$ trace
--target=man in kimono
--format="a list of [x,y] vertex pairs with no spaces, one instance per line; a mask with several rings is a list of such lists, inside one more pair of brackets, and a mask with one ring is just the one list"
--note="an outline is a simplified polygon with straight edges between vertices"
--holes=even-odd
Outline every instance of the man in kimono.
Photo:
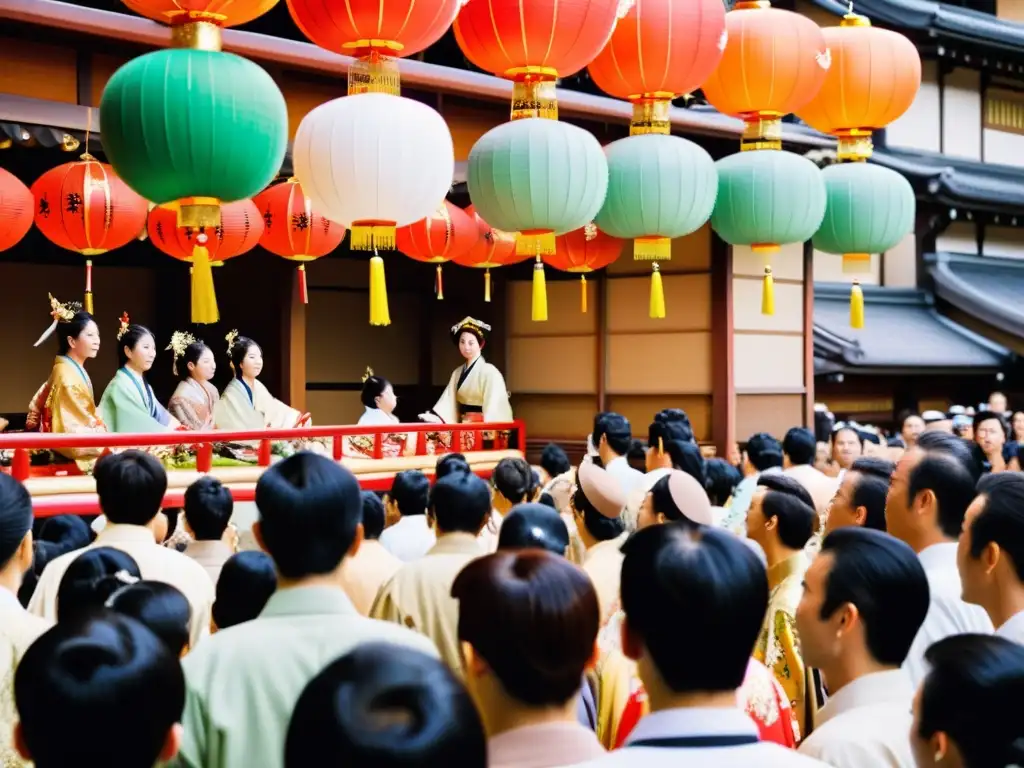
[[802,581],[810,562],[803,550],[813,534],[818,519],[810,493],[796,480],[779,474],[766,474],[759,478],[747,518],[748,536],[764,550],[768,567],[769,603],[764,622],[754,650],[754,658],[772,670],[788,696],[802,736],[806,731],[809,720],[805,707],[814,703],[813,691],[808,697],[804,663],[795,622],[796,611],[803,593]]
[[256,502],[260,515],[253,531],[262,547],[273,557],[280,584],[257,619],[210,636],[183,660],[187,691],[183,717],[184,737],[176,765],[191,768],[282,768],[287,727],[297,699],[308,682],[330,662],[366,642],[383,641],[437,655],[433,643],[406,628],[361,617],[342,588],[346,560],[357,553],[363,540],[361,491],[350,471],[323,456],[301,451],[266,470],[256,486]]

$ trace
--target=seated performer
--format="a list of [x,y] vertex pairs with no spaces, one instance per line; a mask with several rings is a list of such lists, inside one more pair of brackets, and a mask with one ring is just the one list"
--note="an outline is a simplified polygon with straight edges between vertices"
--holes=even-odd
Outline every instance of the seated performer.
[[173,371],[180,381],[168,404],[168,410],[187,430],[212,430],[214,423],[214,410],[220,398],[218,391],[210,382],[217,370],[213,351],[201,340],[197,340],[189,333],[175,332],[167,349],[173,351],[174,356]]
[[[58,339],[58,353],[49,377],[30,402],[26,422],[26,429],[30,431],[77,434],[88,433],[103,433],[107,431],[97,411],[92,383],[85,369],[86,361],[96,357],[100,347],[100,336],[98,327],[91,315],[83,311],[78,303],[62,304],[50,294],[52,324],[35,343],[36,348],[56,332]],[[68,459],[91,459],[99,456],[103,449],[57,449]]]
[[[368,367],[362,381],[361,401],[364,406],[364,412],[359,419],[357,425],[389,425],[401,423],[393,411],[397,404],[397,398],[394,393],[393,385],[387,380],[374,374],[372,369]],[[415,451],[415,434],[385,434],[382,446],[382,456],[390,458],[397,457],[404,452],[408,454]],[[347,441],[350,455],[372,458],[375,437],[371,435],[354,436]]]
[[[465,362],[453,371],[448,385],[431,411],[419,415],[422,420],[431,423],[510,422],[513,417],[508,393],[503,376],[498,369],[483,358],[482,351],[492,327],[474,318],[466,317],[451,328],[451,335]],[[471,449],[472,435],[465,435],[463,442],[463,450]]]
[[118,334],[120,367],[104,392],[99,405],[99,413],[110,431],[118,433],[158,433],[177,429],[180,425],[155,397],[153,390],[145,378],[145,373],[151,369],[157,353],[155,337],[149,329],[137,324],[131,324],[128,315],[123,313]]

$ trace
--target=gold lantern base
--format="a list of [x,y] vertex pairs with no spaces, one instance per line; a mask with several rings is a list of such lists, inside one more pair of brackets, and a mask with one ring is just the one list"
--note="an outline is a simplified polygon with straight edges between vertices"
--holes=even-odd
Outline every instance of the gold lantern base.
[[870,254],[864,253],[846,253],[842,255],[842,272],[845,274],[864,274],[870,272]]
[[196,228],[221,226],[221,205],[219,199],[207,197],[186,198],[171,204],[177,211],[177,226]]
[[400,94],[400,73],[397,58],[379,52],[378,47],[388,51],[401,51],[401,44],[385,41],[358,41],[362,43],[373,43],[378,45],[367,53],[356,58],[350,66],[348,74],[348,96],[366,93],[381,93],[396,96]]
[[558,120],[557,96],[556,91],[557,70],[547,67],[525,67],[507,70],[503,75],[513,80],[513,93],[510,116],[511,120],[538,118]]
[[666,237],[642,237],[634,239],[634,260],[655,261],[669,261],[671,258],[671,239]]
[[371,251],[376,250],[395,250],[396,226],[391,222],[354,222],[350,229],[350,249],[355,250]]
[[660,134],[667,135],[671,133],[671,123],[670,118],[671,100],[675,94],[664,92],[656,92],[629,99],[633,102],[633,115],[630,126],[630,136],[637,135]]
[[550,230],[521,231],[516,241],[516,254],[521,255],[528,255],[539,256],[552,255],[556,253],[556,238],[554,232]]
[[745,127],[741,139],[741,151],[762,150],[780,150],[782,146],[782,115],[774,112],[759,112],[752,115],[744,115]]
[[171,28],[172,38],[170,47],[196,50],[217,52],[222,50],[222,30],[216,20],[224,18],[211,14],[190,14],[185,16],[185,22],[174,24]]
[[864,129],[850,129],[839,134],[836,157],[839,162],[853,162],[866,161],[873,153],[872,131]]

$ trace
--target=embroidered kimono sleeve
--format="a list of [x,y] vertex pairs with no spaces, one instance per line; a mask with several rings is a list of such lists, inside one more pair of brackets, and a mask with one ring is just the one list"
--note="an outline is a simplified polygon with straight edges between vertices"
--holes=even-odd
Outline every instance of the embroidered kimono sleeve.
[[774,609],[770,617],[770,628],[764,655],[763,662],[773,673],[786,695],[789,701],[801,734],[805,732],[805,711],[804,702],[806,690],[805,668],[800,650],[799,639],[793,615],[786,611]]
[[198,405],[184,397],[173,397],[168,404],[168,412],[181,423],[191,430],[201,430],[205,425],[205,419],[201,418],[198,411]]
[[461,367],[455,369],[446,388],[442,393],[432,410],[444,423],[453,424],[459,421],[458,401],[457,400],[458,384],[461,373]]
[[39,429],[41,423],[43,410],[45,406],[50,390],[50,383],[48,379],[39,389],[33,397],[29,404],[27,413],[25,431],[34,431]]

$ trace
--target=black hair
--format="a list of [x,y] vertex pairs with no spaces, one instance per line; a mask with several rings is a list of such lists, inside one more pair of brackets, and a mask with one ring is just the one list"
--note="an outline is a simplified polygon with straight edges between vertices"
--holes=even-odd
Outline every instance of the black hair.
[[158,581],[141,581],[117,590],[106,602],[107,607],[120,614],[136,619],[160,638],[174,655],[180,657],[189,644],[189,629],[192,616],[191,606],[183,593],[172,585]]
[[992,420],[997,421],[1002,430],[1005,440],[1011,440],[1011,428],[1005,416],[1001,414],[991,411],[978,411],[973,415],[972,426],[976,437],[978,428],[983,422]]
[[713,457],[705,461],[706,486],[710,501],[715,506],[724,506],[742,480],[742,476],[737,468],[721,457]]
[[542,449],[540,460],[540,465],[552,479],[567,472],[571,469],[571,464],[565,451],[558,445],[554,443],[549,443]]
[[866,647],[873,659],[883,665],[898,666],[903,664],[928,611],[930,600],[928,579],[918,557],[907,544],[880,531],[850,526],[833,531],[824,538],[821,553],[832,553],[832,562],[828,573],[820,615],[821,619],[827,619],[848,602],[855,605],[863,623]]
[[426,514],[430,495],[430,482],[424,473],[418,470],[405,470],[394,475],[391,489],[388,493],[388,498],[398,506],[399,511],[403,517]]
[[216,478],[207,474],[191,484],[186,491],[184,497],[185,517],[197,540],[221,540],[232,516],[234,502],[230,491]]
[[[67,551],[83,548],[92,542],[93,536],[88,524],[79,515],[61,514],[46,519],[39,530],[39,540],[60,544]],[[0,509],[4,504],[0,502]]]
[[486,737],[480,717],[467,691],[443,662],[418,651],[386,643],[366,643],[328,665],[304,687],[291,716],[284,747],[284,768],[308,768],[329,761],[355,768],[410,768],[414,766],[444,766],[448,768],[485,768],[487,763]]
[[598,541],[606,541],[614,539],[621,535],[625,530],[625,522],[620,518],[609,518],[601,514],[591,503],[581,488],[578,484],[571,500],[573,508],[582,516],[584,525],[588,532]]
[[486,482],[473,473],[453,473],[437,481],[430,492],[429,501],[430,512],[440,532],[445,533],[462,532],[476,535],[490,516],[492,508],[490,491]]
[[95,322],[93,315],[82,310],[76,311],[71,319],[67,321],[60,320],[57,325],[55,334],[58,341],[58,353],[61,355],[68,355],[70,351],[70,346],[69,339],[78,339],[90,323]]
[[160,462],[150,454],[136,449],[129,449],[122,452],[103,455],[96,463],[93,474],[100,507],[109,522],[116,524],[126,524],[142,526],[149,524],[160,511],[167,488],[167,474]]
[[363,490],[361,494],[362,504],[362,520],[365,540],[378,540],[386,524],[386,512],[380,496],[376,492]]
[[1024,582],[1024,472],[1003,472],[984,476],[978,484],[977,493],[985,498],[984,507],[973,519],[970,529],[970,555],[976,560],[990,543],[996,543],[1011,560],[1018,579]]
[[500,460],[492,472],[491,481],[495,489],[499,493],[513,505],[522,503],[530,500],[531,491],[534,486],[533,471],[529,464],[523,459],[518,457],[505,457]]
[[912,467],[909,473],[907,483],[908,504],[912,504],[917,495],[926,490],[932,491],[935,496],[938,508],[937,517],[939,528],[946,537],[954,539],[959,537],[967,509],[975,497],[975,479],[959,461],[951,454],[926,450],[916,465]]
[[864,507],[866,511],[864,527],[886,532],[885,506],[892,475],[895,468],[894,463],[886,459],[874,457],[862,457],[855,460],[851,467],[851,472],[855,473],[855,481],[852,494],[851,503],[854,509]]
[[982,473],[982,468],[974,453],[974,444],[958,436],[943,432],[933,430],[922,433],[918,439],[917,446],[920,450],[935,454],[945,455],[960,464],[971,476],[976,483]]
[[609,448],[615,453],[621,456],[625,456],[630,448],[632,437],[630,421],[620,414],[612,412],[607,412],[599,415],[595,422],[592,437],[595,449],[599,446],[602,435],[606,438]]
[[441,456],[437,461],[435,467],[435,481],[455,471],[466,472],[471,472],[471,467],[463,454],[459,453],[449,453]]
[[128,358],[125,352],[126,348],[133,351],[144,338],[148,336],[153,340],[155,347],[155,335],[147,327],[134,323],[129,325],[126,331],[117,341],[119,362],[121,366],[125,366],[128,362]]
[[393,386],[387,379],[373,375],[369,375],[364,381],[360,396],[362,404],[368,408],[377,408],[376,399],[381,396],[386,389]]
[[779,538],[782,544],[791,549],[802,549],[813,535],[818,519],[812,497],[802,484],[790,477],[779,474],[761,474],[758,479],[758,485],[767,489],[762,502],[763,514],[766,521],[774,516],[778,520],[777,529]]
[[[637,531],[622,545],[624,556],[621,575],[621,599],[627,630],[641,639],[666,686],[675,693],[735,691],[744,681],[751,651],[760,630],[768,604],[768,581],[765,567],[751,549],[731,533],[709,527],[658,525]],[[691,631],[696,624],[702,628],[700,632]]]
[[35,540],[33,544],[33,559],[32,566],[24,576],[18,592],[18,598],[23,607],[27,608],[30,602],[40,577],[48,564],[57,557],[72,550],[74,548],[67,548],[63,545],[47,541]]
[[560,514],[551,506],[540,503],[527,503],[515,506],[503,520],[500,528],[498,546],[498,550],[543,549],[557,555],[564,556],[570,541],[568,529]]
[[865,433],[852,426],[845,424],[836,428],[835,428],[832,434],[833,441],[841,432],[851,432],[855,436],[862,447],[865,441]]
[[[32,643],[18,665],[14,678],[14,693],[24,741],[37,768],[55,768],[77,764],[109,768],[137,768],[156,764],[173,726],[180,721],[185,701],[185,680],[179,660],[154,633],[136,620],[112,612],[68,622],[61,621]],[[119,734],[114,738],[99,737],[116,721]]]
[[917,418],[923,420],[920,414],[916,410],[908,409],[901,412],[898,417],[899,431],[901,434],[907,422],[910,418]]
[[826,410],[818,410],[816,409],[814,413],[814,431],[816,442],[827,443],[830,441],[835,422],[834,417]]
[[556,510],[557,512],[557,506],[553,496],[547,491],[541,493],[537,503],[542,504]]
[[761,432],[753,435],[747,440],[745,451],[750,462],[759,473],[774,467],[782,467],[784,462],[783,450],[779,441],[770,434]]
[[0,569],[6,567],[18,550],[26,536],[32,529],[34,520],[31,496],[22,483],[6,474],[0,472]]
[[683,409],[675,408],[666,408],[658,412],[654,417],[654,422],[666,425],[671,425],[674,440],[676,439],[695,442],[695,436],[693,430],[691,421],[688,415]]
[[216,598],[212,608],[213,623],[220,630],[254,619],[258,616],[277,587],[277,574],[271,556],[261,551],[242,551],[232,556],[224,563],[216,585]]
[[1024,646],[999,636],[973,634],[961,634],[947,637],[933,644],[924,655],[930,669],[921,687],[920,704],[917,730],[919,738],[928,739],[938,731],[946,733],[961,755],[965,768],[996,768],[1024,764],[1024,732],[1021,725],[1019,703],[1024,694]]
[[787,431],[782,444],[784,455],[788,456],[793,465],[812,465],[815,461],[817,447],[815,437],[811,430],[801,427],[794,427]]
[[236,377],[241,376],[241,363],[245,358],[250,348],[254,346],[259,347],[257,343],[249,337],[241,336],[237,336],[234,341],[229,351],[229,361]]
[[175,368],[177,376],[181,381],[185,381],[191,378],[191,372],[188,368],[189,364],[197,365],[199,360],[202,356],[210,347],[201,340],[196,340],[188,345],[179,359],[175,361]]
[[72,560],[65,571],[58,586],[56,605],[58,621],[74,620],[84,615],[92,614],[105,607],[108,600],[116,591],[141,579],[141,573],[136,560],[123,551],[109,547],[87,549]]
[[328,574],[336,570],[353,544],[362,518],[362,503],[359,485],[352,472],[326,457],[302,450],[267,469],[258,481],[255,495],[263,543],[282,577],[292,579]]

